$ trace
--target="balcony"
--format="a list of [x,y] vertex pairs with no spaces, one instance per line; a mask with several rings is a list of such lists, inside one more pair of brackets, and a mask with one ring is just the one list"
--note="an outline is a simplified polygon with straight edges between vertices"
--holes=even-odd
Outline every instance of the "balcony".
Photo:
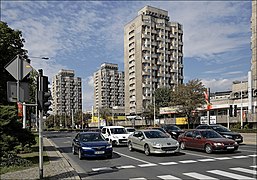
[[150,39],[150,35],[148,34],[142,34],[142,38]]
[[149,51],[150,51],[150,47],[142,46],[142,50]]

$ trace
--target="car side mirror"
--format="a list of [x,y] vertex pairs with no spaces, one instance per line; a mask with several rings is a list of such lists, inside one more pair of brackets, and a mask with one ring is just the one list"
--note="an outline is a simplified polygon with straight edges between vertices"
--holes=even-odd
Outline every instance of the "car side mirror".
[[201,139],[201,136],[199,135],[196,136],[197,139]]
[[109,138],[105,138],[106,141],[109,141]]
[[145,137],[141,136],[140,135],[139,140],[143,140],[144,138]]

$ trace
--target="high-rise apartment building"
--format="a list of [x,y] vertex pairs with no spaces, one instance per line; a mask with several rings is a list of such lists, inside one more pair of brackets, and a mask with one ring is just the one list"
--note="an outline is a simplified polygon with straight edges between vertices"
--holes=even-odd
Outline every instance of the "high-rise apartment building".
[[118,71],[118,65],[116,64],[107,63],[103,63],[100,68],[99,70],[94,73],[94,107],[96,108],[100,107],[101,108],[112,108],[115,106],[120,106],[124,107],[124,72],[122,71]]
[[251,29],[252,33],[251,42],[252,55],[251,68],[252,73],[253,87],[254,88],[256,89],[257,87],[257,33],[257,2],[256,0],[252,0],[252,10],[251,25]]
[[82,87],[81,78],[79,77],[75,77],[75,75],[74,70],[65,70],[63,69],[58,72],[58,74],[53,77],[52,84],[52,96],[53,100],[52,103],[53,113],[57,115],[67,115],[71,117],[72,113],[81,112],[82,110]]
[[139,115],[145,111],[150,103],[151,105],[153,101],[153,94],[156,89],[163,87],[169,87],[173,89],[179,84],[183,84],[183,35],[182,24],[175,22],[170,22],[167,11],[149,6],[146,6],[138,11],[138,16],[124,26],[124,59],[125,81],[125,115]]

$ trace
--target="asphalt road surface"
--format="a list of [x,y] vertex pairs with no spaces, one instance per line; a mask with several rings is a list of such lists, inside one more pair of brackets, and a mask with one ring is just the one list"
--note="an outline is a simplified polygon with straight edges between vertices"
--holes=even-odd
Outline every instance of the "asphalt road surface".
[[71,151],[71,142],[76,133],[64,132],[45,132],[45,136],[52,140],[59,150],[70,163],[82,179],[128,179],[135,180],[158,179],[228,179],[256,179],[256,158],[257,160],[256,145],[241,144],[237,152],[231,153],[221,153],[207,154],[203,151],[183,150],[178,154],[172,155],[157,155],[145,156],[144,152],[136,151],[130,152],[126,146],[120,147],[114,147],[113,159],[99,158],[79,160],[77,155],[73,155]]

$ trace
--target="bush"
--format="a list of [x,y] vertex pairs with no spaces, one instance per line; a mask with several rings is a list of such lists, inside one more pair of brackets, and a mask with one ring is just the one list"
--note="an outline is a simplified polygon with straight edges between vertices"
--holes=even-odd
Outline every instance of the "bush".
[[32,162],[28,160],[22,158],[18,156],[14,153],[9,152],[7,153],[5,152],[2,157],[1,160],[0,166],[2,169],[2,167],[19,166],[28,167],[32,165]]

